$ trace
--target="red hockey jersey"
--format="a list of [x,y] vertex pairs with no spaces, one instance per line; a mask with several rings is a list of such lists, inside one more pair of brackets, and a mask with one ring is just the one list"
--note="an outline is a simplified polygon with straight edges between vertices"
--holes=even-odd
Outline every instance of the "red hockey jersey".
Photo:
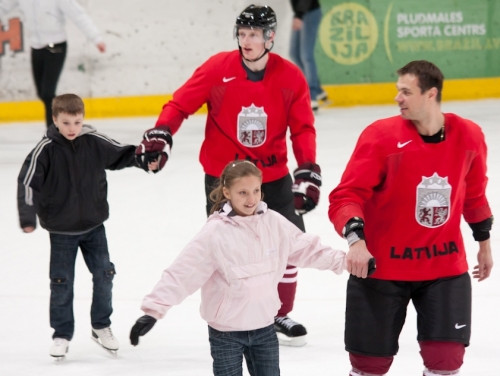
[[156,126],[169,126],[173,134],[177,132],[183,120],[206,104],[208,110],[204,140],[201,147],[199,158],[205,173],[218,177],[227,163],[237,159],[247,159],[252,161],[263,171],[263,182],[270,182],[281,178],[288,173],[287,162],[287,131],[289,130],[293,151],[298,165],[307,162],[316,162],[316,134],[307,83],[302,73],[295,65],[275,54],[270,53],[263,80],[256,82],[248,80],[239,51],[217,53],[195,70],[191,78],[173,94],[173,99],[165,105],[157,121]]
[[348,220],[356,216],[364,219],[367,248],[377,260],[377,270],[372,277],[381,279],[414,281],[427,280],[461,274],[468,270],[465,250],[460,228],[461,216],[469,223],[481,222],[492,215],[485,193],[487,181],[486,172],[486,159],[487,149],[482,131],[477,124],[453,114],[445,114],[445,140],[439,143],[425,143],[411,122],[398,116],[374,122],[363,131],[343,174],[340,184],[330,193],[329,217],[339,235]]

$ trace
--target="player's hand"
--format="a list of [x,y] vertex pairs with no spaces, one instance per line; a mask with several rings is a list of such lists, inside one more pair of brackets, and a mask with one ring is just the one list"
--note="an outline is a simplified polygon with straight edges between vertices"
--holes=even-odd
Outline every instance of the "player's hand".
[[292,30],[295,31],[301,30],[303,28],[303,24],[304,24],[303,20],[297,17],[294,17],[292,21]]
[[169,157],[172,145],[172,137],[169,128],[163,127],[158,127],[147,130],[144,134],[142,141],[136,149],[135,155],[138,165],[147,172],[149,171],[152,163],[157,162],[157,168],[151,171],[155,173],[159,171],[163,168]]
[[22,229],[24,233],[32,233],[35,229],[35,227],[33,226],[25,226],[27,227],[23,227]]
[[317,205],[319,200],[320,192],[319,188],[322,183],[321,170],[319,165],[312,163],[304,163],[295,170],[293,175],[295,180],[292,186],[292,191],[294,195],[294,204],[297,214],[304,214],[315,208]]
[[155,324],[157,320],[151,316],[145,315],[139,318],[134,325],[131,330],[130,335],[130,341],[133,346],[138,345],[139,341],[139,336],[143,336],[150,331]]
[[351,274],[359,278],[365,278],[370,275],[374,273],[376,269],[376,264],[375,259],[371,254],[366,247],[366,242],[361,239],[352,244],[349,248],[349,250],[346,256],[346,263],[347,271]]
[[478,242],[480,248],[477,255],[478,264],[474,268],[472,274],[473,278],[477,279],[479,282],[485,280],[490,276],[493,266],[493,259],[491,251],[490,239]]
[[159,163],[156,159],[156,161],[150,162],[148,164],[148,171],[150,171],[154,172],[159,170]]

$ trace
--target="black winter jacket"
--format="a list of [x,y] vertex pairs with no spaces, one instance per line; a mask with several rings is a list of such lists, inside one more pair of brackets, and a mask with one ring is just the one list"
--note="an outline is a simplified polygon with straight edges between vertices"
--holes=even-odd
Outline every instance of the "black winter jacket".
[[26,158],[18,177],[18,205],[20,224],[22,228],[29,226],[36,227],[36,214],[41,226],[50,232],[73,234],[83,233],[103,223],[109,216],[109,208],[107,200],[107,182],[105,169],[116,170],[137,165],[135,161],[135,146],[121,144],[98,132],[92,126],[84,125],[79,136],[71,141],[62,136],[54,125],[51,125],[44,136]]
[[305,13],[307,13],[318,8],[320,8],[319,0],[290,0],[294,14],[294,17],[302,19]]

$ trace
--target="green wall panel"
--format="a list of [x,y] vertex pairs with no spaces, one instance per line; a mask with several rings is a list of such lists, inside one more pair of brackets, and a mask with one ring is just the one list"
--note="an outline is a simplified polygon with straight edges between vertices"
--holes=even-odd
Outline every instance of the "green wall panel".
[[500,0],[361,0],[345,2],[330,0],[321,1],[323,16],[319,29],[319,35],[316,47],[316,56],[322,84],[348,84],[386,82],[395,81],[396,70],[412,60],[424,59],[432,61],[441,68],[447,79],[483,78],[500,76]]

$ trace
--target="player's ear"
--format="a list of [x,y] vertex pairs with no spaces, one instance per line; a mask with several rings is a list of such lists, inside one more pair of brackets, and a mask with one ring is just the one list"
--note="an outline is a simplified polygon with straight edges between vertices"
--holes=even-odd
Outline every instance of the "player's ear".
[[427,94],[430,100],[431,99],[436,99],[437,101],[438,89],[435,87],[433,87],[428,90]]
[[274,44],[275,35],[275,31],[271,30],[270,31],[269,29],[268,34],[269,32],[267,40],[269,42],[273,42]]

